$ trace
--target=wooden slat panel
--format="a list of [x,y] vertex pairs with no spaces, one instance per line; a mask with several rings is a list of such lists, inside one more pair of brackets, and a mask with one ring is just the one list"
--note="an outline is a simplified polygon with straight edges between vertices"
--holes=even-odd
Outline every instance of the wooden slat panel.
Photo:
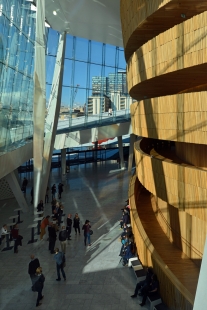
[[168,240],[158,223],[153,212],[151,202],[151,194],[144,189],[134,176],[130,185],[129,194],[131,209],[131,220],[139,256],[143,264],[147,266],[153,265],[153,267],[158,276],[160,283],[161,293],[164,300],[172,309],[179,309],[188,310],[192,309],[199,272],[199,268],[183,253]]

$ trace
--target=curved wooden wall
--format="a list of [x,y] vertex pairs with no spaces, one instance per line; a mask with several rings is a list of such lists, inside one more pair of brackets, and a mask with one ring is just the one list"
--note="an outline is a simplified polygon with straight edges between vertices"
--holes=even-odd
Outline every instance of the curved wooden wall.
[[[131,104],[131,121],[134,134],[144,137],[142,141],[135,144],[136,174],[139,181],[154,197],[154,203],[153,208],[160,226],[170,241],[175,243],[181,250],[197,264],[201,259],[207,231],[207,177],[205,153],[207,142],[207,41],[206,33],[207,26],[207,1],[187,0],[162,0],[137,0],[129,1],[121,0],[121,17],[127,70],[128,88],[131,96],[139,102]],[[159,155],[155,152],[147,154],[143,151],[142,145],[146,139],[150,143],[149,138],[175,142],[178,159],[177,162]],[[135,216],[133,226],[140,231],[136,235],[136,242],[142,247],[141,254],[146,263],[156,265],[159,271],[158,261],[153,262],[151,253],[145,241],[142,231],[142,222]],[[185,309],[178,303],[173,309]],[[179,231],[175,230],[178,219],[180,224]],[[169,297],[171,303],[176,296]],[[172,281],[166,275],[165,281]],[[178,294],[171,290],[170,294]]]
[[[160,289],[162,297],[165,303],[169,304],[172,310],[173,309],[192,310],[192,306],[194,298],[195,292],[195,288],[192,293],[176,278],[166,263],[159,254],[148,236],[143,225],[138,213],[139,198],[141,194],[142,189],[141,183],[137,180],[136,175],[132,177],[129,187],[129,195],[131,210],[130,214],[131,218],[131,223],[135,239],[139,254],[139,258],[144,266],[152,266],[154,271],[157,275],[159,279],[160,283]],[[195,269],[194,276],[198,279],[198,274]],[[189,269],[187,272],[187,276],[188,278]]]
[[157,197],[161,198],[162,200],[175,207],[186,212],[191,215],[195,216],[203,221],[207,221],[207,210],[206,206],[207,196],[207,175],[206,171],[193,166],[189,166],[185,164],[181,165],[172,162],[167,159],[160,158],[155,156],[151,156],[143,152],[140,146],[141,141],[137,141],[135,145],[136,173],[139,180],[147,190]]
[[[168,30],[149,41],[133,53],[128,62],[127,74],[128,78],[128,88],[131,96],[140,100],[146,97],[154,97],[177,93],[190,87],[195,87],[203,84],[207,82],[207,79],[205,74],[207,67],[207,40],[206,36],[207,24],[207,12],[204,12]],[[195,77],[190,80],[188,79],[189,73]],[[165,87],[162,86],[164,81]],[[161,83],[160,87],[157,86]]]
[[207,145],[197,144],[181,143],[177,143],[175,144],[176,152],[177,156],[179,157],[186,162],[195,166],[205,169],[207,169]]
[[[141,0],[135,0],[131,1],[121,0],[121,13],[122,29],[125,51],[125,56],[127,61],[134,51],[146,42],[154,37],[160,33],[168,29],[173,27],[174,25],[179,24],[195,15],[207,10],[207,2],[202,3],[202,5],[198,5],[197,0],[180,0],[179,2],[176,0],[155,0],[151,1]],[[183,14],[185,14],[185,19],[182,18]]]
[[150,138],[182,142],[206,144],[207,138],[207,92],[203,92],[189,93],[162,97],[149,99],[142,101],[133,103],[131,106],[131,118],[133,133],[137,135]]

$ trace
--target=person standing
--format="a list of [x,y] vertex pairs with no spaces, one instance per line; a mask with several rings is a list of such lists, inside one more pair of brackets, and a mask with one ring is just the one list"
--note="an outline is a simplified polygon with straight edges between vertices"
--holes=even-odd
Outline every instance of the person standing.
[[54,254],[55,253],[54,250],[56,239],[57,238],[55,226],[54,224],[50,223],[48,227],[49,241],[49,250],[51,254]]
[[56,198],[56,186],[54,183],[51,189],[52,196],[52,200]]
[[19,237],[19,231],[18,226],[16,223],[13,227],[12,231],[11,229],[11,234],[14,241],[14,253],[18,253]]
[[73,221],[73,226],[75,230],[75,234],[77,235],[77,229],[78,231],[80,236],[80,219],[78,215],[78,213],[76,213],[74,218]]
[[40,228],[41,226],[40,240],[42,240],[44,235],[45,235],[46,232],[45,231],[46,228],[49,224],[49,220],[50,216],[49,215],[47,216],[42,220],[41,224]]
[[65,227],[66,226],[62,226],[62,231],[59,232],[59,239],[61,246],[61,250],[65,255],[66,251],[66,245],[67,233]]
[[8,229],[6,224],[4,224],[1,229],[0,241],[0,245],[1,245],[2,241],[5,237],[5,233],[6,235],[8,233]]
[[67,234],[67,239],[70,240],[71,240],[71,234],[72,222],[72,218],[71,220],[72,215],[70,214],[68,214],[67,221],[67,228],[66,226]]
[[36,270],[36,280],[32,288],[34,289],[32,290],[38,292],[37,300],[36,303],[36,307],[38,307],[42,304],[40,302],[44,297],[44,295],[42,295],[42,291],[44,286],[45,278],[42,272],[42,267],[38,267]]
[[48,185],[46,190],[45,197],[45,204],[48,203],[49,203],[49,188]]
[[28,180],[24,177],[22,184],[22,191],[25,195],[26,193],[26,188],[28,184]]
[[59,251],[59,248],[56,248],[55,251],[54,259],[56,262],[57,273],[58,279],[57,277],[56,281],[60,281],[61,279],[60,274],[60,270],[64,279],[64,281],[66,280],[66,276],[64,270],[65,257],[63,253]]
[[58,196],[60,200],[61,198],[61,197],[63,190],[63,186],[65,186],[61,183],[59,183],[58,188]]
[[[37,211],[40,212],[44,210],[43,200],[40,200],[40,201],[37,207]],[[40,217],[41,217],[41,216],[40,215]]]
[[91,226],[89,220],[86,220],[84,226],[83,224],[82,230],[84,230],[84,243],[86,247],[86,241],[88,238],[88,245],[91,246],[90,234],[90,230]]
[[32,283],[32,285],[34,285],[36,278],[36,271],[39,266],[40,268],[40,264],[38,258],[35,258],[34,254],[31,254],[30,256],[31,260],[28,267],[28,273],[30,276]]

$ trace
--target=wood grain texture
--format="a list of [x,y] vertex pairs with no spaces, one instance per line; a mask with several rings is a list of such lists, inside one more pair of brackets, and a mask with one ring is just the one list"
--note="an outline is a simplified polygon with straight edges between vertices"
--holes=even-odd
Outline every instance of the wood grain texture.
[[184,211],[191,215],[196,217],[202,221],[207,222],[207,210],[206,206],[207,196],[207,175],[206,171],[195,167],[186,165],[185,163],[182,165],[171,162],[167,159],[154,156],[153,157],[143,152],[140,146],[139,140],[135,145],[136,173],[139,180],[145,188],[155,196],[160,198],[164,201],[180,210]]
[[128,89],[131,96],[138,100],[179,93],[189,89],[197,89],[199,86],[207,83],[207,79],[205,72],[207,69],[207,40],[206,36],[207,12],[204,12],[168,30],[149,41],[137,50],[134,53],[129,60],[127,68],[128,85]]
[[[132,0],[128,1],[124,0],[121,0],[121,7],[120,5],[121,17],[122,29],[126,60],[128,61],[129,58],[139,47],[159,34],[173,27],[174,25],[179,24],[197,14],[201,13],[207,9],[207,2],[203,0],[202,5],[199,5],[198,0],[155,0],[151,1],[143,0]],[[182,18],[181,14],[185,14],[185,19]]]
[[167,140],[190,143],[206,144],[207,138],[207,92],[199,92],[183,94],[154,98],[134,103],[130,106],[131,112],[131,120],[133,133],[139,136],[157,139]]
[[171,243],[164,233],[156,219],[152,206],[152,198],[150,193],[143,188],[136,177],[135,175],[131,180],[129,188],[129,196],[131,208],[131,221],[140,260],[146,266],[152,266],[160,282],[160,289],[163,300],[173,309],[191,310],[193,304],[199,272],[199,268],[184,254],[175,246]]

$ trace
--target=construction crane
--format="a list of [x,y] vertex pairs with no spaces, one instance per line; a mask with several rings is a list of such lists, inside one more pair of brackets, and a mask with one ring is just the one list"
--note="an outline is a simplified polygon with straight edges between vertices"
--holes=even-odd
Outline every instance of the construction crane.
[[78,84],[77,84],[73,94],[72,103],[72,107],[73,107],[75,100],[78,90],[78,89],[80,85]]

